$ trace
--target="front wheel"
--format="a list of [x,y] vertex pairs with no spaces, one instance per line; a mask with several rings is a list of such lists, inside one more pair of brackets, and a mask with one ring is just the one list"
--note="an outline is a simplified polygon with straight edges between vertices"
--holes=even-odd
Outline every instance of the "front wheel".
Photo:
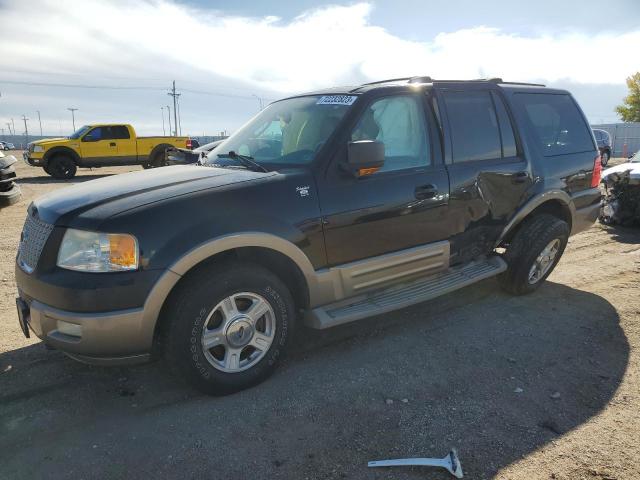
[[551,273],[563,254],[569,238],[569,227],[567,223],[551,215],[542,214],[534,217],[525,224],[516,234],[507,249],[504,258],[508,265],[507,270],[498,277],[501,287],[511,293],[518,295],[530,293],[537,289]]
[[74,161],[68,157],[59,155],[50,160],[45,168],[45,172],[57,179],[71,179],[76,175],[77,167]]
[[174,297],[166,318],[170,323],[166,331],[166,359],[174,369],[200,391],[214,395],[224,395],[248,388],[259,383],[272,374],[288,346],[295,321],[294,303],[290,293],[280,279],[259,265],[236,263],[217,264],[215,270],[201,270],[185,280]]

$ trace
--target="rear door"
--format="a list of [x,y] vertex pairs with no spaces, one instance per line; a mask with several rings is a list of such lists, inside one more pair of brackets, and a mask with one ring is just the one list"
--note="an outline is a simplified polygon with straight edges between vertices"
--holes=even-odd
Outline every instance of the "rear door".
[[[326,249],[329,264],[333,266],[378,256],[448,239],[447,212],[449,185],[446,169],[442,163],[439,136],[423,95],[417,93],[392,95],[374,99],[366,105],[357,119],[350,127],[330,168],[326,181],[319,182],[319,188],[323,218]],[[347,142],[367,139],[382,141],[385,146],[385,165],[375,173],[357,178],[341,170],[340,163],[346,161]],[[401,269],[408,271],[412,265],[408,264]],[[395,276],[401,276],[407,272],[402,271]]]
[[451,258],[452,263],[462,263],[489,252],[513,214],[527,199],[527,193],[532,183],[532,176],[514,131],[512,119],[499,90],[476,88],[462,90],[453,87],[438,90],[438,104],[446,136],[447,160],[450,179],[450,195],[449,212],[454,229],[452,233]]
[[130,165],[138,163],[137,155],[136,140],[135,136],[132,136],[129,128],[124,125],[116,125],[110,127],[110,138],[111,142],[116,144],[117,152],[117,156],[110,161],[114,165]]

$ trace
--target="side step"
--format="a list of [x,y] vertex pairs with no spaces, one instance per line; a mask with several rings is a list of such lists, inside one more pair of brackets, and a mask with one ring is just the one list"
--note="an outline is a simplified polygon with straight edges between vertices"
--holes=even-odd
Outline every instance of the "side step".
[[305,321],[312,328],[323,329],[361,319],[367,317],[392,311],[432,299],[459,289],[484,279],[498,275],[507,269],[507,263],[497,255],[488,258],[474,261],[464,265],[451,268],[444,272],[403,284],[316,308],[307,314]]

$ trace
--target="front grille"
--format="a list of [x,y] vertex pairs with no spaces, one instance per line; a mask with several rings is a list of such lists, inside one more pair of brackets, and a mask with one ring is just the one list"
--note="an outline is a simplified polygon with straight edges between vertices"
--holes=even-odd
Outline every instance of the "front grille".
[[30,212],[27,217],[22,232],[18,255],[18,263],[27,273],[31,273],[35,268],[40,257],[43,248],[50,234],[53,229],[53,225],[44,222]]

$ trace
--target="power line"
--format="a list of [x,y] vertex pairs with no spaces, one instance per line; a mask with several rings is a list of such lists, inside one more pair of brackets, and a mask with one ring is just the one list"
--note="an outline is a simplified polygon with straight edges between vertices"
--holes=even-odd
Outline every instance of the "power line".
[[[79,84],[54,83],[46,82],[12,81],[0,80],[0,84],[24,85],[29,86],[54,87],[65,88],[99,89],[112,90],[136,90],[165,91],[164,87],[142,86],[117,86],[101,85]],[[188,89],[183,89],[181,91],[194,94],[251,100],[255,98],[253,95],[243,95],[228,93],[217,91],[208,91]],[[276,99],[261,97],[265,101],[272,101]]]

